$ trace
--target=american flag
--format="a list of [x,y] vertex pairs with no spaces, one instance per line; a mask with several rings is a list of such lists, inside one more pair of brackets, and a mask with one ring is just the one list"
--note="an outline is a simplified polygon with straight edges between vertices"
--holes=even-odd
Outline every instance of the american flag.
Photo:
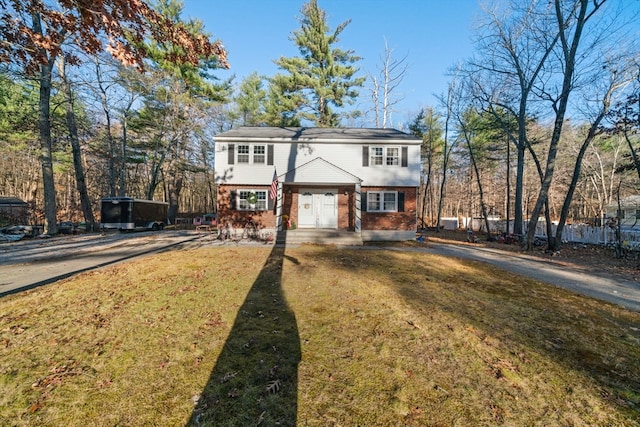
[[277,194],[278,182],[278,178],[276,170],[274,170],[274,173],[271,185],[269,192],[269,195],[270,199],[276,199]]

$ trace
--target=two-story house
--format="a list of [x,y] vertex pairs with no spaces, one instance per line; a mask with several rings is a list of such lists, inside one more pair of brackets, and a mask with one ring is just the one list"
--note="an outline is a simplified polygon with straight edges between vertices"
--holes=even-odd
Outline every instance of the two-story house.
[[409,240],[415,237],[417,222],[417,191],[419,186],[421,166],[420,152],[421,140],[395,129],[241,127],[215,136],[215,170],[218,189],[218,215],[221,223],[230,223],[234,227],[241,227],[249,218],[265,229],[276,231],[299,229],[337,230],[361,236],[363,241],[389,240]]

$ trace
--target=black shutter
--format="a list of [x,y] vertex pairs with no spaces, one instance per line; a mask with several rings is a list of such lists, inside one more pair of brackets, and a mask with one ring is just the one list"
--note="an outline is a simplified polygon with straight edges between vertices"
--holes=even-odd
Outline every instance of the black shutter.
[[269,195],[269,191],[267,191],[267,210],[269,211],[273,211],[275,206],[275,200],[277,199],[272,199]]
[[361,195],[361,210],[362,212],[366,212],[367,210],[367,194],[366,192],[362,192]]
[[362,166],[364,167],[368,167],[369,165],[369,147],[367,146],[363,146],[363,153]]
[[273,165],[274,163],[274,146],[273,144],[269,144],[268,146],[267,144],[267,165]]
[[235,156],[235,152],[234,148],[235,148],[234,144],[228,144],[228,163],[229,165],[233,165],[234,164]]
[[404,209],[405,199],[405,193],[403,192],[398,192],[397,195],[398,208],[398,212],[404,212],[405,208]]
[[408,148],[407,146],[403,146],[402,148],[401,146],[401,166],[404,167],[408,167]]
[[230,193],[230,209],[235,210],[237,209],[236,203],[237,195],[237,191],[235,190],[231,190]]

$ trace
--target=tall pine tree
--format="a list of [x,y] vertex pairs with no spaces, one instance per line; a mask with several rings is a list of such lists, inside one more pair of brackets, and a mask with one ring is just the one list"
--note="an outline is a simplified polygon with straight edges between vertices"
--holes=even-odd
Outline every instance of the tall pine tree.
[[[311,0],[302,6],[301,28],[293,33],[292,39],[299,48],[300,56],[288,58],[282,57],[274,62],[287,74],[278,74],[271,80],[272,94],[275,88],[277,95],[286,98],[288,102],[271,104],[269,110],[276,121],[268,124],[279,125],[276,118],[289,117],[294,112],[300,119],[310,121],[317,127],[336,127],[340,125],[340,114],[333,109],[342,108],[347,103],[352,104],[359,93],[355,88],[363,86],[366,77],[354,77],[358,70],[354,64],[361,59],[351,51],[333,47],[339,40],[339,35],[351,21],[347,20],[331,31],[327,23],[325,11],[319,8],[316,0]],[[273,114],[276,109],[280,108],[279,114]]]

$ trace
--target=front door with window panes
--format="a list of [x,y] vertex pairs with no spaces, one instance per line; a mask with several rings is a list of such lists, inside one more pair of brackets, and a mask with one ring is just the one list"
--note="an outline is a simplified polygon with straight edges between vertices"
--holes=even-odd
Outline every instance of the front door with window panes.
[[313,190],[305,190],[300,193],[298,199],[298,226],[301,228],[315,228],[336,229],[338,225],[337,216],[337,191],[333,190],[328,190],[315,189]]

